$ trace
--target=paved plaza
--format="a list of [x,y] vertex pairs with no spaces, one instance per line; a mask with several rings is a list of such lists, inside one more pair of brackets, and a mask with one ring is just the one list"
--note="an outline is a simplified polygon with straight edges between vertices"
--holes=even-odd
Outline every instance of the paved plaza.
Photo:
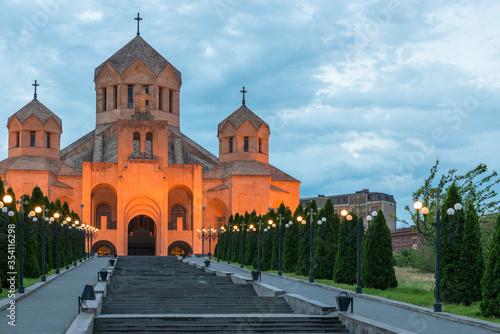
[[107,267],[109,257],[103,257],[101,258],[93,258],[75,267],[70,268],[70,270],[64,271],[57,277],[30,294],[16,302],[16,316],[15,327],[9,326],[7,317],[9,310],[0,311],[0,333],[39,334],[54,334],[65,333],[78,313],[77,304],[77,299],[82,293],[85,284],[93,284],[97,282],[97,272],[103,268]]

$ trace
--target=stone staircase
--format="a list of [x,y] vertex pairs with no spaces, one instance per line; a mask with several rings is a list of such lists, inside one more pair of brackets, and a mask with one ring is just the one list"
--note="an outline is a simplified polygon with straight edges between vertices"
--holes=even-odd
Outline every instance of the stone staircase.
[[103,302],[101,315],[94,319],[94,333],[311,333],[349,333],[336,317],[295,315],[283,297],[258,297],[251,285],[233,284],[230,277],[220,277],[180,262],[174,257],[136,257],[120,257]]

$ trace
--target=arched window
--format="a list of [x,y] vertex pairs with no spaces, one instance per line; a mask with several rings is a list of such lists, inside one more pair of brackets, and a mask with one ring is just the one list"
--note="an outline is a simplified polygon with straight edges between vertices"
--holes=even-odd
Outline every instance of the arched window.
[[177,230],[178,223],[183,225],[183,228],[186,220],[186,212],[185,210],[182,206],[179,205],[175,206],[171,209],[170,217],[169,226],[168,225],[169,230]]
[[136,158],[140,153],[140,134],[139,132],[135,132],[133,135],[133,154]]
[[152,148],[152,144],[153,134],[150,132],[149,131],[146,135],[146,153],[145,151],[146,157],[152,157],[153,153]]
[[101,222],[104,220],[106,222],[107,228],[109,228],[111,221],[111,209],[109,205],[105,204],[102,204],[97,207],[96,212],[96,227],[101,230]]

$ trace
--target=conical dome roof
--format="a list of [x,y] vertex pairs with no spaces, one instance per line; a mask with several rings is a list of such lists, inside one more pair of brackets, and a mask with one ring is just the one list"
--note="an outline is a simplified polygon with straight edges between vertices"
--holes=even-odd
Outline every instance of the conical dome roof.
[[218,128],[218,132],[220,132],[228,121],[236,130],[247,120],[258,130],[264,123],[269,129],[269,126],[259,117],[248,108],[244,104],[242,106],[226,118],[221,122],[219,123]]
[[155,75],[158,75],[170,64],[181,82],[181,73],[172,65],[159,53],[152,47],[140,36],[137,36],[99,66],[95,70],[95,75],[94,80],[98,76],[106,63],[109,63],[120,75],[138,59],[142,61]]
[[33,99],[32,101],[18,111],[8,119],[8,125],[13,117],[15,117],[18,119],[21,124],[29,117],[34,114],[44,125],[52,117],[62,129],[62,123],[61,119],[40,102],[36,99]]

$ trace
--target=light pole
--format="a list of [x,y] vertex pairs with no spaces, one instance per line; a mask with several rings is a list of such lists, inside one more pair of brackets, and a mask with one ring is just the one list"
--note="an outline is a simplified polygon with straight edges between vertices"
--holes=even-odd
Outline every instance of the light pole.
[[75,223],[71,226],[73,227],[74,245],[74,266],[78,265],[77,264],[77,242],[78,238],[77,234],[78,234],[77,228],[79,228],[79,221],[75,221]]
[[[60,243],[59,236],[59,231],[61,226],[59,224],[59,219],[60,215],[57,211],[49,220],[49,224],[53,226],[52,227],[52,229],[48,232],[50,236],[55,236],[56,242],[56,269],[55,273],[58,274],[60,273],[59,252],[59,241]],[[55,222],[55,225],[52,225],[52,223]]]
[[20,271],[19,273],[20,281],[18,289],[19,294],[20,293],[24,293],[25,289],[23,284],[24,274],[23,269],[24,262],[23,264],[24,258],[24,205],[28,205],[30,203],[26,200],[25,199],[26,195],[23,195],[19,198],[21,199],[20,201],[16,201],[16,204],[20,204],[20,218],[19,229],[20,251]]
[[203,204],[202,209],[202,232],[203,230],[202,237],[202,257],[204,257],[205,251],[205,216],[205,207]]
[[[308,213],[310,216],[310,225],[309,229],[305,234],[301,229],[300,232],[303,237],[308,235],[309,233],[310,245],[310,269],[309,282],[314,282],[313,271],[313,246],[315,225],[314,224],[314,217],[317,213],[311,208],[309,212]],[[322,219],[317,221],[318,226],[322,227],[322,224],[326,222],[326,218],[324,216]],[[306,220],[299,216],[297,219],[300,224],[304,225],[307,223]],[[321,237],[324,233],[324,229],[323,227],[317,237]]]
[[213,228],[209,227],[206,233],[207,237],[209,241],[209,250],[208,255],[210,260],[211,258],[211,249],[212,251],[211,245],[211,241],[213,238],[214,242],[218,237],[218,230]]
[[81,218],[82,224],[80,228],[80,241],[82,244],[80,247],[79,254],[80,252],[80,261],[81,263],[83,258],[82,253],[82,247],[84,251],[85,249],[85,240],[84,225],[83,214],[84,204],[82,203],[80,204],[81,210]]
[[[364,231],[363,220],[361,216],[361,210],[362,206],[358,202],[358,209],[359,215],[356,227],[352,228],[346,228],[347,223],[343,223],[343,228],[344,232],[348,237],[352,237],[356,234],[357,246],[357,282],[356,293],[362,293],[361,280],[361,245],[362,237],[370,237],[375,231],[374,227],[371,232],[367,233]],[[346,218],[346,220],[350,222],[353,217],[347,213],[347,210],[342,210],[341,215]],[[377,212],[373,210],[372,216],[368,215],[367,219],[369,225],[373,217],[377,217]]]
[[[442,312],[442,306],[440,298],[440,279],[441,274],[440,270],[441,236],[441,232],[443,237],[447,237],[449,243],[454,243],[454,235],[456,235],[459,229],[460,210],[462,209],[462,205],[460,203],[456,203],[453,208],[448,208],[447,213],[450,217],[450,226],[444,228],[444,224],[440,220],[440,206],[439,201],[441,188],[435,188],[436,212],[436,217],[435,222],[428,226],[426,220],[429,209],[426,207],[422,207],[422,203],[417,200],[414,204],[414,207],[417,212],[417,230],[423,235],[422,240],[426,244],[430,238],[435,240],[436,258],[436,273],[435,275],[436,279],[434,312]],[[421,211],[424,216],[423,223],[419,218],[419,211]],[[452,219],[456,211],[457,213],[456,220]],[[447,234],[446,231],[453,231]]]
[[202,230],[198,229],[197,230],[197,235],[199,239],[202,239],[202,257],[206,256],[205,255],[204,242],[205,244],[205,234],[206,232],[204,228]]
[[69,246],[70,248],[69,241],[69,235],[71,227],[70,225],[69,225],[71,221],[71,217],[67,217],[63,222],[63,223],[65,226],[66,232],[65,230],[66,236],[66,269],[69,269]]
[[8,209],[7,205],[11,203],[12,203],[12,197],[9,195],[5,195],[3,198],[3,202],[0,201],[0,208],[3,214],[1,215],[2,219],[4,222],[3,224],[0,228],[0,233],[3,233],[3,231],[8,229],[10,224],[10,218],[14,216],[14,212],[12,211],[8,211]]
[[219,256],[220,251],[220,247],[219,242],[220,244],[220,239],[221,235],[225,232],[225,227],[223,226],[221,226],[217,233],[217,262],[219,262],[220,261]]
[[[45,212],[48,212],[48,209],[45,208],[45,205],[42,205],[42,207],[36,206],[34,210],[36,214],[38,214],[42,213],[42,219],[39,226],[34,230],[33,229],[32,233],[36,233],[40,229],[41,229],[42,237],[42,259],[41,278],[41,282],[45,282],[46,280],[45,272],[46,252],[46,222],[50,219],[47,217],[45,217]],[[33,217],[33,221],[35,222],[37,221],[37,217]]]
[[228,250],[227,254],[228,258],[228,264],[230,264],[230,258],[231,240],[231,234],[233,230],[232,227],[232,223],[230,222],[228,222],[227,238],[228,242]]

